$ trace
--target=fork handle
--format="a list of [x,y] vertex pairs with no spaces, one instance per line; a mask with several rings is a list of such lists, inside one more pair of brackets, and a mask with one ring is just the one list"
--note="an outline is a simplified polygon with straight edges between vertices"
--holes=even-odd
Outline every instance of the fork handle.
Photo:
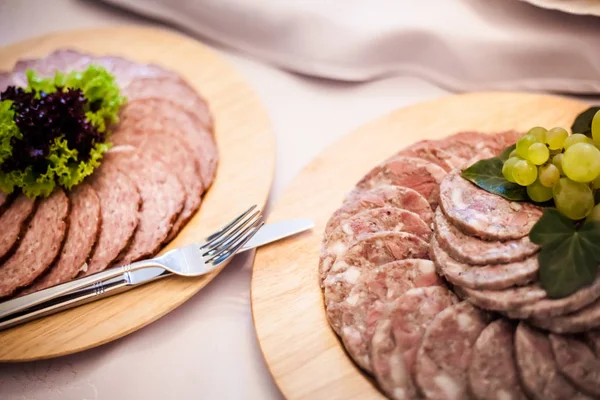
[[128,272],[151,266],[156,266],[156,264],[149,263],[148,261],[142,261],[106,270],[98,273],[45,289],[37,292],[0,303],[0,320],[11,315],[67,294],[85,288],[94,288],[94,286],[104,281],[118,277]]

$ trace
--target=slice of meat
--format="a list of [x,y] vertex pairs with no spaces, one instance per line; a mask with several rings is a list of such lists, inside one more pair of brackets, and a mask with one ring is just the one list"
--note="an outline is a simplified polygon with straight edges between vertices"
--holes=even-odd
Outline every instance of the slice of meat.
[[489,310],[498,311],[509,311],[528,304],[534,303],[546,297],[546,292],[537,284],[513,287],[501,290],[476,290],[463,287],[455,286],[455,291],[460,292],[459,295],[478,307]]
[[508,315],[514,318],[526,319],[527,318],[534,318],[538,319],[554,317],[574,312],[581,309],[590,304],[600,297],[600,275],[592,284],[580,289],[569,296],[558,299],[543,299],[535,303],[518,308],[509,312]]
[[19,288],[29,285],[49,267],[50,267],[57,257],[61,249],[67,228],[67,218],[69,210],[69,199],[61,189],[57,189],[48,197],[40,200],[38,207],[30,221],[21,241],[14,253],[5,263],[0,266],[0,298],[10,296]]
[[557,367],[562,374],[577,388],[583,392],[593,396],[600,396],[600,358],[597,357],[586,343],[574,337],[552,334],[549,337]]
[[515,340],[516,358],[522,385],[530,398],[540,400],[551,400],[582,399],[589,398],[581,393],[568,382],[560,373],[554,360],[552,349],[547,335],[526,325],[525,323],[521,322],[516,329]]
[[464,161],[460,158],[453,155],[435,146],[435,142],[430,146],[424,146],[405,149],[399,152],[396,156],[418,158],[423,159],[431,162],[441,167],[447,172],[463,164]]
[[471,363],[468,369],[468,375],[470,391],[477,400],[526,400],[527,398],[521,386],[514,356],[514,345],[513,338],[516,327],[506,319],[498,319],[487,326],[478,337],[473,349]]
[[516,143],[520,137],[524,135],[524,133],[513,130],[509,130],[492,135],[492,144],[490,147],[498,154],[508,147]]
[[3,227],[0,231],[0,262],[7,259],[16,248],[27,226],[27,222],[32,215],[35,209],[36,202],[23,195],[19,195],[4,212],[0,216],[0,227]]
[[0,190],[0,216],[4,211],[6,207],[7,207],[10,202],[10,196]]
[[549,318],[535,318],[530,320],[531,324],[544,329],[557,333],[576,333],[585,332],[592,329],[600,328],[600,300],[596,300],[595,302],[576,312],[570,314]]
[[22,295],[34,292],[72,280],[82,271],[87,260],[99,235],[101,224],[100,200],[95,191],[90,185],[83,183],[74,188],[69,196],[71,207],[68,220],[68,228],[66,238],[59,257],[49,270],[32,284],[20,293]]
[[104,162],[100,168],[91,176],[89,182],[96,192],[100,200],[102,225],[95,248],[88,263],[88,267],[84,274],[89,275],[106,269],[129,244],[138,225],[139,219],[139,211],[142,201],[136,185],[129,177],[114,166],[111,166],[109,162]]
[[113,143],[117,145],[132,145],[136,147],[147,157],[163,163],[173,173],[177,175],[181,182],[186,195],[186,200],[182,211],[170,231],[167,241],[171,241],[200,207],[204,190],[198,161],[191,146],[184,138],[171,135],[166,135],[161,131],[150,131],[136,135],[119,135],[113,136]]
[[126,89],[134,80],[148,78],[177,77],[176,73],[154,64],[143,64],[135,62],[119,56],[104,56],[102,57],[95,57],[90,60],[90,63],[100,65],[107,69],[111,73],[115,76],[118,85],[126,91]]
[[[144,134],[148,131],[159,131],[167,135],[181,137],[191,146],[198,160],[204,188],[209,188],[215,178],[218,156],[218,150],[212,133],[201,124],[195,120],[193,116],[175,103],[162,99],[143,99],[129,102],[121,111],[121,123],[114,135],[127,136]],[[122,139],[126,143],[131,143],[137,139],[128,138]]]
[[0,72],[0,93],[4,92],[9,86],[13,86],[14,84],[13,77],[13,73],[10,71],[2,71],[4,72]]
[[439,140],[427,140],[416,143],[408,148],[409,149],[428,147],[434,147],[442,150],[452,155],[461,161],[457,167],[485,152],[489,152],[489,147],[492,142],[490,135],[478,132],[460,132]]
[[72,71],[82,71],[88,67],[92,59],[91,55],[77,50],[67,49],[61,49],[55,51],[40,59],[31,59],[19,60],[15,65],[13,72],[13,81],[19,86],[27,86],[26,71],[30,69],[35,71],[38,76],[45,77],[53,77],[57,71],[64,73],[68,73]]
[[505,263],[519,261],[531,256],[539,250],[539,246],[531,242],[528,236],[516,240],[498,241],[486,241],[473,236],[466,235],[456,227],[450,223],[439,207],[435,213],[435,234],[440,247],[456,260],[473,265],[479,265]]
[[330,322],[336,332],[340,331],[343,307],[334,306],[345,301],[348,297],[352,289],[360,279],[362,273],[392,261],[416,258],[427,258],[428,245],[425,241],[412,234],[401,232],[383,232],[368,235],[352,245],[344,255],[337,258],[330,271],[323,283],[325,302]]
[[417,355],[415,367],[415,380],[421,392],[426,399],[457,400],[468,398],[468,379],[467,372],[471,362],[474,345],[480,334],[490,321],[490,316],[485,312],[474,307],[469,302],[462,302],[440,312],[427,328]]
[[402,157],[398,156],[371,170],[356,186],[359,189],[371,189],[385,185],[390,185],[407,187],[415,190],[425,197],[433,209],[438,206],[439,198],[439,190],[440,184],[446,175],[446,171],[437,165],[423,159],[408,157]]
[[542,213],[540,207],[527,203],[511,202],[477,187],[473,184],[460,176],[461,170],[456,170],[449,173],[440,186],[440,206],[450,222],[466,233],[488,240],[503,240],[520,239],[529,234],[532,227],[540,218]]
[[416,399],[421,398],[418,394],[413,380],[415,359],[426,329],[436,316],[443,310],[455,304],[457,300],[455,296],[443,286],[411,289],[391,303],[387,303],[388,312],[381,317],[377,323],[371,342],[371,356],[374,375],[383,391],[392,399],[401,400]]
[[394,301],[411,289],[421,287],[442,286],[443,282],[437,275],[433,264],[430,260],[409,259],[405,260],[393,261],[370,270],[363,271],[358,281],[351,289],[347,297],[341,302],[329,302],[327,312],[334,319],[339,320],[339,333],[348,352],[363,369],[371,371],[371,364],[369,358],[369,347],[375,324],[384,310],[380,307],[375,307],[376,303],[384,305]]
[[584,333],[584,338],[586,342],[594,352],[596,356],[596,357],[600,358],[600,330],[589,330]]
[[376,233],[381,231],[396,232],[405,232],[414,234],[420,237],[424,240],[429,241],[431,230],[423,220],[415,213],[397,208],[389,207],[384,207],[362,211],[346,220],[327,237],[324,241],[320,259],[320,271],[322,279],[324,279],[336,258],[338,256],[345,254],[349,246],[362,236],[371,233]]
[[151,78],[140,78],[132,80],[130,84],[126,87],[123,93],[130,101],[142,99],[164,99],[173,102],[192,115],[211,132],[213,131],[213,120],[207,102],[185,80],[178,76],[162,76]]
[[185,194],[181,183],[169,170],[161,161],[151,159],[136,151],[132,151],[124,146],[116,146],[105,155],[105,160],[120,169],[137,185],[142,201],[139,217],[139,223],[131,241],[125,252],[114,261],[121,265],[128,264],[141,259],[150,257],[157,253],[161,246],[166,240],[185,203]]
[[431,240],[430,251],[431,259],[435,262],[437,271],[453,284],[473,289],[483,289],[496,290],[505,289],[515,285],[525,285],[535,280],[539,268],[537,256],[530,257],[522,261],[505,264],[495,264],[483,266],[472,266],[455,260],[442,250],[435,236]]
[[353,191],[346,198],[342,207],[333,214],[328,221],[325,230],[325,235],[327,236],[340,225],[341,222],[362,211],[389,206],[407,210],[415,213],[421,217],[429,226],[433,219],[433,215],[432,210],[425,198],[413,189],[389,185],[385,185],[374,189]]

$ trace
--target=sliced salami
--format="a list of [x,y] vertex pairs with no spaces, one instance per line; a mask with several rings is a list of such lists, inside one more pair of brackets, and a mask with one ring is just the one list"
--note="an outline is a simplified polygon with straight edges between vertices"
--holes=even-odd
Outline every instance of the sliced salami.
[[334,318],[341,318],[340,327],[340,336],[348,352],[363,369],[371,372],[371,365],[369,357],[369,347],[375,324],[381,314],[385,312],[385,307],[375,307],[376,303],[384,306],[397,299],[411,289],[420,287],[439,286],[444,284],[436,274],[433,263],[427,260],[407,259],[408,260],[393,261],[370,270],[363,271],[357,283],[351,289],[344,301],[338,303],[328,302],[328,313]]
[[42,77],[53,77],[57,71],[67,73],[76,70],[83,70],[88,66],[92,59],[90,55],[82,52],[70,49],[62,49],[55,51],[40,59],[35,59],[19,60],[15,65],[13,71],[15,75],[14,79],[19,86],[27,86],[26,71],[30,69],[35,70],[36,74]]
[[586,342],[594,352],[596,356],[596,357],[600,358],[600,330],[590,330],[584,333],[584,337]]
[[376,233],[381,231],[396,232],[405,232],[414,234],[420,237],[424,240],[429,241],[431,230],[423,220],[416,214],[409,211],[391,207],[384,207],[362,211],[346,220],[327,237],[323,245],[322,254],[320,260],[320,272],[323,280],[337,256],[345,254],[349,246],[362,236],[371,233]]
[[440,184],[446,175],[446,171],[437,165],[428,161],[422,159],[410,157],[402,157],[398,156],[391,159],[385,163],[376,167],[367,174],[357,185],[357,189],[370,189],[385,185],[390,185],[407,187],[415,190],[425,197],[433,209],[438,206],[439,198],[439,190]]
[[558,299],[551,299],[549,298],[541,300],[530,305],[524,306],[509,312],[508,315],[514,318],[526,319],[527,318],[534,318],[538,319],[556,317],[577,311],[592,303],[600,297],[600,276],[592,284],[580,289],[569,296]]
[[518,325],[515,336],[516,359],[522,384],[526,392],[532,399],[545,400],[584,399],[590,398],[581,393],[567,381],[558,370],[557,366],[555,362],[550,342],[547,335],[530,327],[523,322]]
[[460,228],[464,232],[488,240],[503,240],[520,239],[528,235],[531,229],[541,216],[541,209],[533,204],[525,203],[511,202],[479,188],[460,176],[461,170],[456,170],[449,173],[442,183],[440,189],[440,206],[450,222]]
[[123,151],[116,147],[106,154],[105,158],[127,175],[132,181],[136,183],[142,200],[142,204],[139,215],[139,223],[130,244],[123,254],[114,261],[120,265],[128,264],[141,259],[153,256],[166,240],[185,203],[185,194],[181,183],[169,170],[166,166],[159,161],[150,158],[136,151]]
[[[199,162],[203,185],[205,189],[211,186],[216,173],[218,153],[217,147],[212,133],[201,124],[195,120],[193,116],[176,104],[167,100],[150,98],[128,102],[121,112],[121,123],[114,135],[136,135],[143,134],[148,131],[160,131],[167,135],[183,138],[192,148],[196,155]],[[136,139],[126,139],[127,144]]]
[[469,302],[462,302],[440,312],[429,325],[426,331],[417,355],[415,367],[415,382],[426,399],[457,400],[468,398],[468,377],[467,372],[471,362],[474,345],[480,334],[490,321],[490,315],[474,307]]
[[559,370],[576,388],[592,396],[600,396],[600,361],[586,343],[574,337],[554,334],[550,334],[549,337],[556,363]]
[[461,230],[451,224],[439,207],[435,213],[435,234],[440,247],[456,260],[469,264],[478,265],[505,263],[520,261],[534,254],[539,250],[539,246],[531,242],[527,235],[520,239],[503,241],[488,241],[464,234]]
[[189,113],[211,133],[213,130],[213,120],[207,102],[184,80],[178,76],[160,76],[162,77],[144,78],[133,79],[123,92],[123,95],[127,97],[129,101],[144,99],[162,99],[170,101],[176,104]]
[[525,285],[535,280],[539,268],[538,261],[536,256],[530,257],[522,261],[505,264],[497,264],[482,266],[472,266],[458,261],[449,256],[446,252],[442,250],[435,236],[432,239],[430,249],[431,258],[436,264],[437,271],[453,284],[473,289],[481,289],[496,290],[505,289],[515,285]]
[[427,147],[434,147],[442,150],[461,160],[459,165],[455,165],[457,167],[487,151],[489,152],[489,147],[492,142],[490,135],[478,132],[460,132],[440,140],[417,142],[407,149],[411,149]]
[[151,78],[176,77],[175,73],[154,64],[140,64],[121,57],[113,56],[104,56],[102,57],[95,57],[90,60],[90,63],[100,65],[107,69],[111,73],[115,76],[118,86],[125,89],[135,80]]
[[520,384],[514,353],[514,345],[513,338],[516,327],[506,319],[498,319],[487,326],[478,337],[473,349],[471,361],[468,371],[468,376],[470,391],[477,400],[526,400],[527,398]]
[[439,166],[448,172],[455,168],[460,166],[464,163],[463,159],[455,156],[439,148],[435,147],[435,142],[433,145],[410,148],[400,151],[396,156],[418,158],[423,159],[431,162]]
[[5,209],[8,205],[10,201],[10,196],[0,190],[0,216],[4,211]]
[[585,332],[592,329],[600,328],[600,300],[596,300],[595,302],[576,312],[570,314],[549,318],[534,318],[530,320],[531,324],[544,329],[557,333],[576,333]]
[[69,199],[61,189],[57,189],[50,196],[39,201],[39,205],[28,225],[23,237],[13,255],[0,266],[0,298],[10,296],[18,289],[30,284],[48,268],[52,265],[61,250],[67,227],[67,218],[69,210]]
[[392,261],[414,258],[427,258],[428,244],[415,235],[401,232],[384,232],[369,235],[361,239],[349,248],[345,255],[337,258],[330,271],[323,283],[324,289],[325,304],[328,312],[328,317],[334,329],[339,333],[341,326],[343,308],[334,306],[347,300],[352,289],[359,281],[362,273]]
[[19,195],[4,212],[0,216],[0,225],[2,229],[0,232],[0,262],[8,258],[16,248],[21,238],[23,233],[27,226],[27,222],[32,215],[35,209],[36,202],[23,195]]
[[148,158],[156,160],[165,165],[169,170],[176,173],[182,184],[186,197],[184,208],[173,225],[167,241],[172,240],[200,207],[204,190],[200,170],[200,164],[190,144],[181,137],[165,134],[161,131],[146,130],[145,132],[133,135],[120,134],[113,137],[113,143],[117,145],[132,145],[138,148]]
[[418,215],[429,225],[433,220],[433,215],[432,210],[425,198],[413,189],[389,185],[385,185],[374,189],[354,191],[346,198],[342,207],[333,214],[328,221],[325,230],[325,236],[327,236],[340,225],[341,222],[360,212],[365,210],[386,207],[394,207],[407,210],[413,212]]
[[477,290],[456,286],[455,289],[459,295],[478,307],[489,310],[496,311],[509,311],[525,305],[534,303],[546,297],[546,292],[537,284],[513,287],[501,290]]
[[59,257],[49,270],[32,284],[20,293],[22,295],[34,292],[72,280],[82,271],[87,260],[99,235],[101,224],[100,200],[95,191],[90,185],[84,183],[74,188],[69,196],[71,207],[68,220],[68,228],[66,238]]
[[371,342],[371,356],[374,374],[383,391],[391,398],[397,400],[420,399],[413,380],[416,355],[422,341],[425,331],[429,325],[439,313],[457,302],[456,297],[443,286],[411,289],[391,303],[386,304],[388,311],[377,323]]
[[89,182],[96,192],[100,200],[102,225],[96,245],[88,264],[88,268],[83,272],[88,275],[104,270],[110,265],[129,244],[138,225],[139,219],[139,211],[142,201],[136,185],[130,178],[114,166],[104,163],[91,177]]

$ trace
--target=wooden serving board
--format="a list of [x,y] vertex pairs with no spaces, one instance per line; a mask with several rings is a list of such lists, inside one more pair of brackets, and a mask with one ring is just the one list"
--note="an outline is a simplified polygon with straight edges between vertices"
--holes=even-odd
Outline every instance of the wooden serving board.
[[[0,70],[10,70],[18,59],[41,57],[58,48],[72,48],[100,55],[119,55],[136,61],[157,63],[178,72],[207,99],[214,117],[220,159],[216,180],[206,195],[199,211],[166,250],[199,241],[254,203],[264,208],[270,189],[275,166],[275,141],[268,116],[256,95],[244,79],[233,67],[214,52],[195,40],[164,30],[134,27],[114,28],[72,31],[35,38],[0,49]],[[20,326],[0,333],[0,361],[25,361],[60,356],[88,349],[116,339],[135,331],[165,315],[194,295],[216,276],[218,271],[198,279],[173,277],[147,285],[128,292]]]
[[373,167],[409,144],[422,139],[440,138],[459,131],[476,130],[484,132],[495,132],[509,129],[526,130],[537,125],[548,127],[561,126],[568,128],[577,114],[586,108],[584,104],[563,98],[529,94],[507,93],[474,93],[446,97],[399,110],[365,125],[326,149],[304,169],[282,196],[270,215],[269,221],[277,221],[297,217],[314,218],[316,226],[312,232],[277,243],[259,250],[256,256],[252,280],[252,308],[258,339],[268,367],[281,391],[289,400],[380,399],[384,398],[372,381],[355,366],[327,322],[318,276],[318,261],[321,240],[327,220],[340,205],[345,194],[351,190],[356,182]]

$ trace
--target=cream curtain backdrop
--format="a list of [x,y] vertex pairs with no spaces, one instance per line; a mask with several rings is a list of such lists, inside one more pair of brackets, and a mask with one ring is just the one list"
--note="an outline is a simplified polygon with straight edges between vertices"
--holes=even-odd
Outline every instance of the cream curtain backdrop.
[[538,8],[518,0],[186,0],[101,0],[165,22],[242,51],[259,59],[298,73],[325,78],[350,81],[363,81],[393,74],[414,75],[428,80],[446,89],[464,91],[493,89],[549,91],[583,94],[600,93],[600,17],[579,16]]

